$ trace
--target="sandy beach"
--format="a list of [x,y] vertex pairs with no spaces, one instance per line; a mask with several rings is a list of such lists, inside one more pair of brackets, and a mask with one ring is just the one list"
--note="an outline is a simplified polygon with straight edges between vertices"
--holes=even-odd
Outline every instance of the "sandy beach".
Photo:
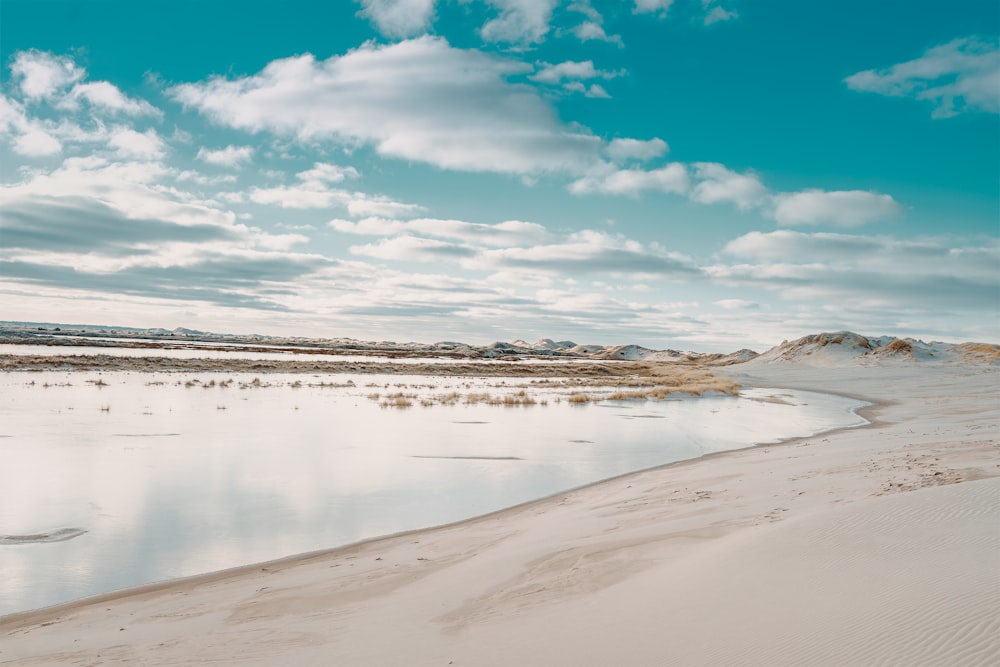
[[982,364],[895,363],[830,367],[750,362],[723,371],[748,386],[775,386],[856,395],[875,404],[863,412],[872,425],[788,442],[715,455],[624,476],[458,524],[387,537],[351,546],[113,594],[0,619],[0,665],[82,664],[605,665],[803,665],[985,665],[1000,662],[1000,417],[997,404],[998,368]]

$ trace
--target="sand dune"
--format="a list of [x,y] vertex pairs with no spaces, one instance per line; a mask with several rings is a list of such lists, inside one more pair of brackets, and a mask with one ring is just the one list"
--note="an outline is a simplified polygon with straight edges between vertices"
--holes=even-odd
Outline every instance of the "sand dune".
[[1000,429],[996,399],[1000,369],[989,365],[921,364],[813,367],[803,363],[753,363],[729,369],[745,385],[790,387],[860,395],[877,404],[865,412],[874,425],[717,455],[625,476],[460,524],[385,538],[340,549],[132,591],[0,620],[0,664],[34,665],[121,662],[128,664],[563,665],[744,665],[990,665],[1000,663]]

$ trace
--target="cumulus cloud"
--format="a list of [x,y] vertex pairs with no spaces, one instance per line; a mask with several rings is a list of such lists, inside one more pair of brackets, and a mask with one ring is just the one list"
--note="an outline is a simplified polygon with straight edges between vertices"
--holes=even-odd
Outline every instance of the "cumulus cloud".
[[324,209],[345,206],[350,195],[343,190],[329,189],[309,183],[287,186],[280,186],[264,188],[255,187],[250,190],[248,196],[251,202],[263,205],[273,205],[288,209]]
[[162,155],[165,145],[152,130],[143,136],[123,134],[129,128],[119,125],[109,128],[108,118],[127,116],[162,116],[161,112],[146,101],[130,98],[108,81],[85,82],[86,70],[75,63],[72,58],[35,50],[15,52],[10,67],[12,80],[16,85],[11,88],[11,97],[0,95],[0,135],[6,135],[14,152],[25,157],[47,157],[56,155],[78,144],[109,143],[109,147],[119,155],[133,157],[141,153],[152,158]]
[[131,116],[149,115],[156,116],[162,116],[162,112],[146,101],[129,98],[117,87],[106,81],[78,83],[58,102],[57,107],[72,110],[80,108],[82,102],[89,104],[92,109],[112,114],[121,114]]
[[487,4],[499,10],[500,14],[483,25],[479,33],[485,41],[526,45],[541,42],[549,31],[553,9],[558,4],[558,0],[486,0]]
[[674,1],[675,0],[635,0],[634,9],[634,13],[656,13],[662,16],[667,14]]
[[566,9],[571,12],[579,13],[586,17],[584,21],[570,29],[570,33],[577,37],[582,42],[594,40],[615,43],[622,47],[623,43],[620,35],[608,35],[605,31],[603,25],[604,18],[601,13],[592,6],[589,0],[575,0]]
[[386,46],[367,44],[346,54],[318,62],[311,54],[274,61],[256,75],[230,80],[222,77],[173,87],[168,93],[187,107],[196,109],[219,124],[252,132],[268,131],[304,142],[328,140],[348,145],[372,144],[381,155],[425,163],[447,169],[524,174],[567,171],[578,172],[595,161],[603,142],[586,132],[560,123],[551,106],[532,87],[507,81],[508,76],[526,71],[524,64],[475,51],[452,48],[443,38],[423,37]]
[[360,0],[363,7],[360,13],[372,21],[380,32],[384,35],[397,38],[408,37],[425,32],[433,21],[434,15],[435,0]]
[[581,81],[597,78],[610,79],[622,75],[621,71],[607,71],[599,70],[594,67],[593,60],[585,61],[566,61],[556,64],[540,63],[540,70],[528,77],[532,80],[542,83],[557,85],[569,80]]
[[357,178],[361,175],[353,166],[342,166],[326,163],[316,162],[311,169],[297,173],[297,177],[304,182],[337,183],[343,182],[344,180]]
[[241,168],[247,164],[252,160],[255,150],[252,146],[239,146],[229,145],[223,148],[214,150],[201,147],[197,153],[196,158],[212,165],[234,168]]
[[847,77],[844,82],[853,90],[897,97],[910,97],[931,102],[934,106],[933,118],[948,118],[965,111],[980,111],[1000,114],[1000,38],[965,37],[929,49],[919,58],[878,70],[866,70]]
[[552,85],[561,85],[564,90],[570,92],[577,92],[593,98],[611,98],[606,90],[599,83],[593,83],[588,86],[583,81],[596,78],[610,79],[619,76],[622,72],[601,71],[595,68],[592,61],[566,61],[558,64],[540,63],[540,70],[528,78],[537,82]]
[[690,186],[690,179],[686,167],[680,163],[671,163],[663,167],[651,170],[633,169],[613,169],[599,174],[586,176],[571,183],[569,189],[574,194],[591,194],[596,193],[633,196],[637,196],[645,191],[656,191],[677,194],[686,194]]
[[594,40],[614,43],[620,46],[623,45],[622,38],[618,35],[607,35],[602,24],[596,21],[586,21],[574,27],[571,32],[582,42]]
[[738,18],[739,14],[734,10],[728,10],[718,4],[718,0],[701,0],[705,13],[703,21],[705,27],[716,23],[734,20]]
[[19,91],[27,102],[49,101],[58,109],[77,111],[84,102],[95,112],[136,116],[145,115],[162,116],[162,112],[144,100],[130,98],[116,86],[106,81],[83,82],[87,75],[86,70],[76,64],[72,58],[36,50],[17,52],[10,67],[13,79],[17,82]]
[[668,144],[657,137],[650,140],[641,140],[630,138],[615,138],[607,146],[605,151],[609,158],[616,162],[624,162],[630,160],[646,161],[666,154],[669,150]]
[[69,86],[85,77],[85,70],[76,65],[72,58],[56,56],[50,53],[34,50],[17,52],[10,67],[14,79],[17,83],[21,93],[25,99],[31,101],[51,98]]
[[30,128],[15,138],[13,148],[18,154],[29,157],[44,157],[59,154],[62,150],[62,144],[48,132],[38,128]]
[[901,213],[902,207],[889,195],[865,191],[836,191],[806,190],[801,192],[781,194],[774,196],[775,207],[773,216],[780,225],[814,225],[826,223],[846,227],[857,226],[876,221],[894,217]]
[[144,132],[139,132],[127,127],[117,127],[111,133],[108,143],[109,147],[115,150],[117,156],[123,159],[133,159],[156,160],[161,158],[165,154],[166,144],[153,129],[149,129]]
[[718,163],[701,162],[693,164],[696,182],[690,197],[695,201],[706,204],[725,202],[732,203],[743,211],[759,206],[767,200],[768,190],[754,173],[737,173]]
[[310,169],[296,173],[298,184],[251,188],[248,194],[250,201],[258,204],[278,206],[289,209],[311,209],[344,208],[353,216],[390,215],[403,216],[416,214],[423,210],[420,206],[396,201],[384,196],[355,192],[330,186],[359,176],[359,172],[353,167],[318,162]]

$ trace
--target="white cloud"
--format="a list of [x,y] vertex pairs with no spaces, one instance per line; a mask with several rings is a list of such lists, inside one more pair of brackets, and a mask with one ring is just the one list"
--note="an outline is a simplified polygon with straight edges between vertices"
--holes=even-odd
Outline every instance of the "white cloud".
[[114,149],[118,157],[125,159],[159,160],[165,153],[166,146],[164,142],[152,128],[141,133],[126,127],[117,127],[112,130],[108,143],[109,147]]
[[360,0],[363,7],[360,13],[372,21],[383,35],[391,37],[408,37],[425,32],[433,21],[434,15],[435,0]]
[[374,216],[397,217],[407,217],[417,215],[426,210],[422,205],[400,202],[385,196],[364,194],[355,192],[352,197],[347,203],[347,210],[350,215],[356,217]]
[[372,143],[380,154],[451,169],[525,174],[563,171],[580,172],[596,160],[602,142],[585,131],[560,124],[551,105],[529,86],[509,83],[505,77],[525,71],[525,65],[471,50],[454,49],[441,38],[425,37],[386,46],[367,44],[345,55],[318,62],[310,54],[272,62],[257,75],[231,80],[219,77],[200,83],[179,85],[168,91],[175,99],[224,125],[253,132],[268,131],[304,142],[327,140],[349,145]]
[[19,154],[29,157],[44,157],[54,155],[60,153],[62,149],[62,144],[56,139],[48,133],[40,129],[29,129],[15,139],[13,146],[14,150]]
[[[222,174],[206,175],[193,170],[185,170],[176,173],[175,180],[179,183],[190,182],[202,185],[216,185],[236,182],[237,178],[234,174]],[[226,193],[226,198],[232,201],[242,201],[241,197],[233,199],[230,193]]]
[[255,203],[265,205],[273,205],[289,209],[321,209],[345,206],[349,194],[341,190],[331,190],[309,184],[290,186],[280,186],[268,188],[252,188],[249,193],[249,199]]
[[256,187],[249,190],[248,199],[257,204],[278,206],[289,209],[316,209],[337,208],[346,209],[351,216],[409,216],[418,214],[424,210],[420,205],[403,203],[381,195],[373,195],[329,187],[331,185],[359,175],[355,168],[316,162],[311,169],[297,173],[300,183],[289,186],[284,185],[264,188]]
[[705,268],[705,273],[723,284],[755,285],[779,292],[786,299],[842,303],[863,302],[896,310],[904,308],[987,309],[995,308],[1000,282],[1000,244],[994,239],[989,241],[942,238],[903,240],[882,236],[868,236],[828,233],[808,233],[781,230],[773,232],[751,232],[729,242],[724,249],[725,254],[742,259],[747,263],[721,264]]
[[589,98],[608,99],[611,97],[601,85],[595,83],[588,86],[578,81],[573,81],[564,84],[563,89],[569,92],[579,93]]
[[590,98],[607,99],[611,97],[604,88],[600,84],[594,83],[589,86],[584,93],[585,96]]
[[780,225],[813,225],[827,223],[842,226],[856,226],[896,216],[901,213],[901,207],[891,196],[867,191],[836,191],[807,190],[795,193],[779,194],[774,197],[775,207],[773,216]]
[[549,30],[553,10],[559,0],[485,0],[488,4],[500,10],[500,15],[484,24],[480,32],[483,39],[490,42],[503,42],[515,44],[532,44],[542,41]]
[[622,38],[618,35],[608,35],[601,24],[596,21],[586,21],[576,26],[572,29],[572,33],[581,41],[602,41],[623,45]]
[[355,168],[350,166],[344,167],[327,163],[316,162],[312,169],[297,173],[297,177],[304,182],[335,183],[340,183],[347,179],[359,178],[360,174]]
[[693,165],[697,182],[691,193],[691,198],[699,203],[710,204],[725,202],[733,203],[741,210],[746,210],[759,206],[767,200],[768,190],[756,175],[751,173],[740,174],[717,163],[700,162]]
[[495,224],[472,223],[464,221],[427,218],[421,218],[404,221],[388,218],[369,217],[356,221],[337,219],[330,221],[329,225],[335,230],[346,233],[376,236],[390,236],[400,234],[418,234],[436,237],[457,239],[470,243],[476,243],[489,246],[525,245],[543,242],[550,236],[544,227],[536,223],[520,221],[506,221]]
[[22,104],[5,96],[0,93],[0,134],[11,133],[21,131],[26,127],[28,121]]
[[759,308],[759,304],[753,301],[742,299],[725,299],[712,302],[716,305],[724,309],[731,310],[742,310],[755,309]]
[[10,67],[14,78],[18,83],[22,95],[28,100],[48,99],[85,76],[85,70],[77,66],[71,58],[55,56],[49,53],[35,50],[17,52]]
[[430,239],[408,236],[401,236],[396,238],[386,239],[376,243],[357,246],[353,246],[349,249],[352,254],[387,260],[427,262],[438,262],[444,260],[455,260],[473,255],[475,250],[467,246]]
[[552,272],[571,272],[629,274],[640,274],[646,276],[680,276],[697,274],[697,270],[690,258],[679,253],[668,251],[655,243],[646,246],[636,241],[591,230],[585,230],[571,234],[563,243],[543,244],[525,247],[486,250],[461,263],[466,269],[509,270],[523,269]]
[[618,138],[611,141],[607,146],[605,151],[609,158],[616,162],[621,162],[632,160],[646,161],[666,154],[669,150],[668,144],[661,139],[641,140],[630,138]]
[[212,165],[234,168],[241,168],[247,164],[252,160],[255,150],[252,146],[239,146],[229,145],[224,148],[213,150],[201,147],[197,153],[196,158]]
[[557,85],[567,80],[586,80],[598,78],[610,79],[621,75],[621,72],[604,71],[596,69],[590,59],[586,61],[566,61],[558,64],[540,63],[541,69],[529,77],[532,80],[542,83]]
[[740,15],[734,10],[727,10],[718,4],[718,0],[702,0],[703,7],[706,13],[703,21],[704,25],[708,26],[713,24],[737,19]]
[[116,86],[107,81],[83,82],[88,72],[76,64],[72,58],[35,50],[17,52],[10,67],[14,80],[18,80],[18,87],[24,99],[30,102],[49,101],[58,109],[77,111],[85,101],[92,110],[104,113],[138,116],[143,115],[162,116],[162,112],[146,101],[129,98]]
[[34,171],[21,183],[0,186],[0,206],[4,211],[4,243],[0,251],[5,283],[74,290],[97,301],[104,295],[128,295],[270,309],[281,308],[274,300],[274,283],[286,283],[331,262],[319,256],[287,253],[288,248],[308,240],[299,234],[271,234],[236,223],[234,213],[162,184],[174,172],[154,162],[110,162],[107,158],[94,157],[65,159],[62,166],[50,172]]
[[78,109],[81,101],[86,101],[93,109],[111,113],[118,113],[133,116],[147,115],[162,116],[162,112],[144,100],[136,100],[128,97],[117,87],[106,81],[96,81],[98,82],[79,83],[75,85],[63,99],[58,102],[57,107],[72,110]]
[[667,13],[675,0],[635,0],[634,13],[657,13],[664,17]]
[[661,168],[652,170],[630,169],[617,169],[594,175],[589,175],[575,181],[568,187],[573,194],[589,194],[596,193],[637,196],[644,191],[650,190],[678,194],[686,194],[690,186],[690,181],[686,167],[680,163],[671,163]]
[[935,106],[932,116],[936,118],[948,118],[964,111],[982,111],[1000,114],[1000,38],[966,37],[930,49],[919,58],[879,70],[866,70],[847,77],[845,81],[850,89],[897,97],[911,97],[932,102]]

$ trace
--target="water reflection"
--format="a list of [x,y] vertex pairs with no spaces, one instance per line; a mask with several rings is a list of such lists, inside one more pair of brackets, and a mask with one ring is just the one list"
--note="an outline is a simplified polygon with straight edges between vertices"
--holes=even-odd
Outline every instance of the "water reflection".
[[323,377],[324,382],[342,385],[352,378],[357,387],[314,387],[302,376],[266,376],[272,387],[238,388],[250,376],[198,374],[200,380],[238,378],[229,388],[186,385],[187,378],[168,374],[8,373],[0,378],[0,535],[28,535],[74,527],[88,532],[64,542],[0,544],[0,614],[52,604],[120,588],[239,565],[347,543],[382,534],[458,520],[626,472],[708,453],[862,422],[852,411],[859,403],[851,399],[783,390],[787,404],[754,400],[771,395],[769,390],[748,390],[743,396],[644,402],[610,402],[583,405],[557,404],[553,393],[547,406],[509,408],[462,404],[400,410],[383,408],[366,397],[370,385],[420,384],[424,392],[468,388],[469,378]]

